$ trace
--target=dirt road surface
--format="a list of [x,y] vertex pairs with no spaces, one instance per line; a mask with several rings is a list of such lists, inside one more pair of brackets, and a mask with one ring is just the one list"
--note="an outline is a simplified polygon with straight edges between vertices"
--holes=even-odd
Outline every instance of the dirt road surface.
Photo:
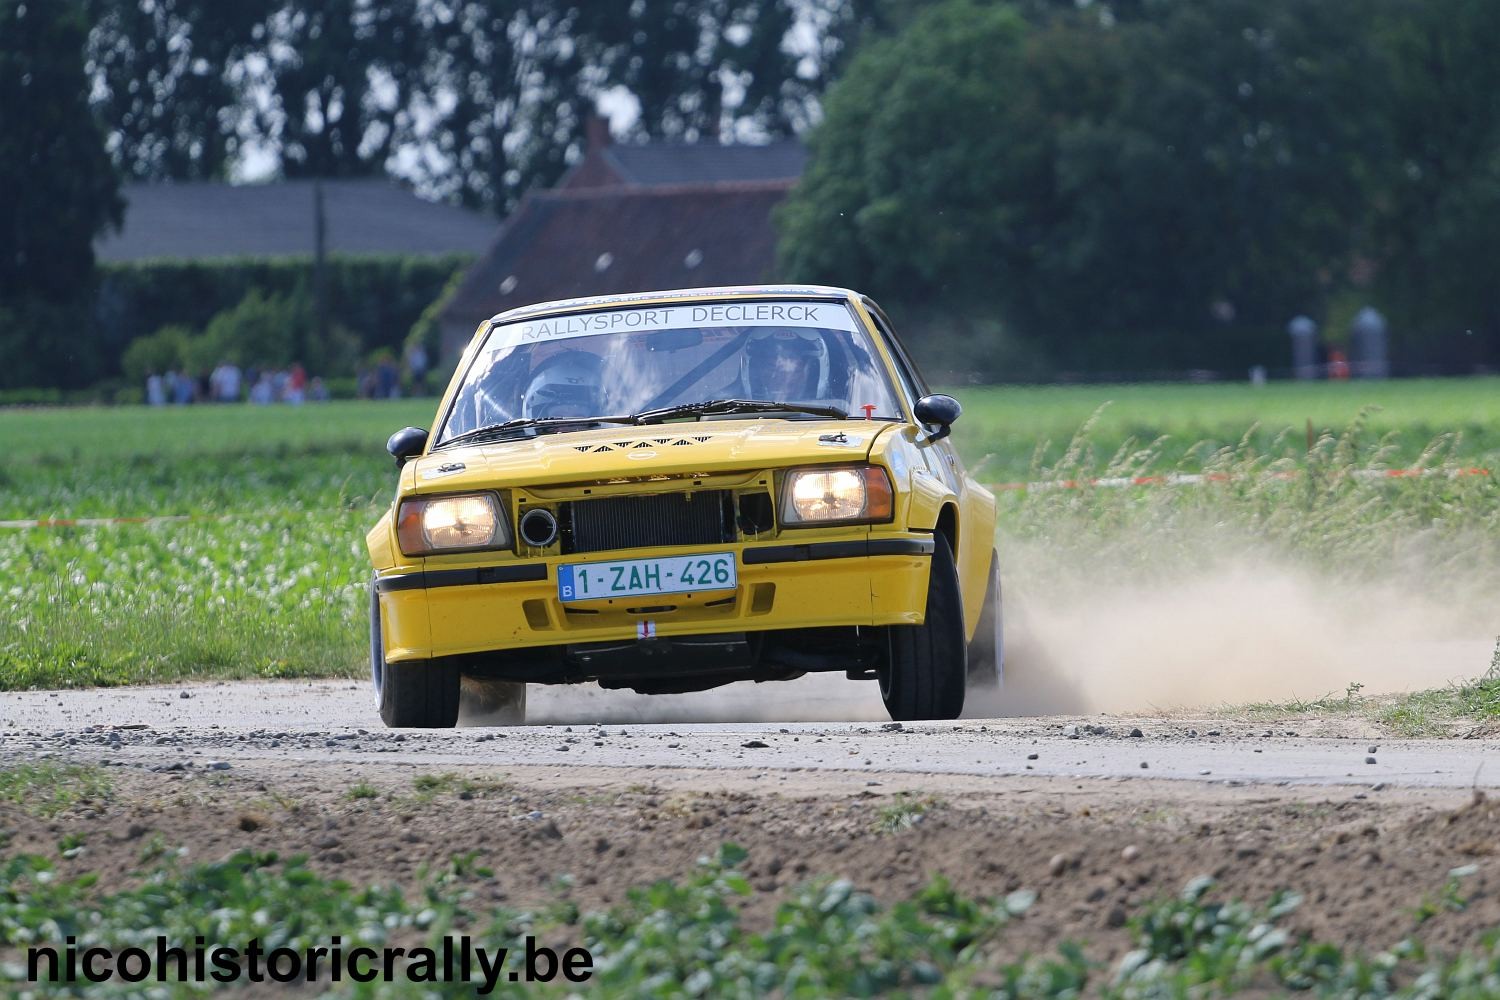
[[[885,722],[872,687],[835,683],[747,686],[665,701],[571,689],[536,691],[528,728],[469,726],[451,732],[387,731],[378,722],[365,681],[204,684],[0,695],[0,760],[104,764],[114,791],[49,819],[0,804],[0,844],[51,853],[64,834],[83,837],[87,855],[67,862],[125,879],[152,839],[187,848],[190,857],[213,858],[247,845],[309,855],[314,865],[351,880],[414,882],[422,865],[472,850],[497,873],[484,890],[495,901],[527,906],[565,894],[584,907],[616,903],[629,886],[682,874],[726,841],[750,850],[751,915],[766,919],[784,893],[816,876],[846,875],[885,899],[904,897],[940,872],[978,896],[1036,889],[1039,901],[1011,939],[1017,949],[1046,949],[1067,936],[1105,962],[1131,947],[1126,917],[1142,901],[1176,893],[1191,877],[1214,875],[1224,894],[1263,903],[1278,888],[1304,894],[1295,927],[1379,949],[1420,928],[1429,947],[1457,948],[1500,923],[1500,810],[1482,791],[1500,785],[1500,739],[1412,741],[1377,738],[1365,723],[1121,717],[989,719],[899,726]],[[1463,873],[1463,909],[1422,907],[1440,896],[1454,869]]]

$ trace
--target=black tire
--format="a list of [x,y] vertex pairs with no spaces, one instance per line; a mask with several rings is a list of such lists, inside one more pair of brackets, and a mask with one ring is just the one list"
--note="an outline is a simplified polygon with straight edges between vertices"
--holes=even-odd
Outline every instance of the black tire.
[[878,672],[882,699],[893,721],[910,721],[959,718],[965,701],[967,658],[959,581],[952,552],[944,535],[935,534],[923,625],[915,626],[890,626],[888,662]]
[[1004,683],[1004,646],[1003,615],[997,553],[992,552],[986,592],[980,617],[974,638],[968,647],[968,685],[970,689],[998,690]]
[[390,728],[453,728],[457,724],[460,696],[460,674],[456,667],[427,661],[411,661],[392,663],[385,661],[378,594],[372,583],[371,592],[371,670],[376,701],[382,720]]

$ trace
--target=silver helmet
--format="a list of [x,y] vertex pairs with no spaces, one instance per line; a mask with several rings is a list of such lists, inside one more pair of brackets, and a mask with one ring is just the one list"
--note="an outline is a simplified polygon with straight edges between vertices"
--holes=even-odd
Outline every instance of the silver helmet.
[[822,335],[814,329],[783,327],[767,327],[754,330],[741,356],[741,388],[750,398],[787,401],[827,398],[829,383],[829,352]]
[[571,350],[554,356],[541,363],[531,376],[522,395],[521,417],[526,418],[583,417],[600,415],[603,411],[603,361],[597,356],[585,351]]

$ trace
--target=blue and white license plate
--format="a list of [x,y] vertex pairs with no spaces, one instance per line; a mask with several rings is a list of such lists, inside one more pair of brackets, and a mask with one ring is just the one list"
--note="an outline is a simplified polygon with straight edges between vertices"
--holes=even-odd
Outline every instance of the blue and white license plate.
[[697,555],[560,565],[558,569],[558,597],[562,602],[733,589],[737,585],[736,563],[734,552]]

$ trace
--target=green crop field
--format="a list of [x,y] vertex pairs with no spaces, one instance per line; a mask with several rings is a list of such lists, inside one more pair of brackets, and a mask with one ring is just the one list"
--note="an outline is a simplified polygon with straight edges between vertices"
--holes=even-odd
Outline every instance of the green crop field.
[[1202,457],[1189,451],[1235,446],[1251,431],[1250,442],[1261,452],[1290,453],[1306,449],[1307,426],[1312,425],[1314,436],[1342,431],[1365,410],[1367,440],[1393,435],[1391,462],[1413,462],[1436,437],[1457,435],[1455,456],[1479,464],[1500,462],[1500,378],[1366,382],[1178,385],[1058,386],[951,389],[965,405],[964,419],[955,432],[973,459],[993,456],[983,469],[989,479],[1023,477],[1039,444],[1051,443],[1042,460],[1055,462],[1073,433],[1103,405],[1091,437],[1096,450],[1112,452],[1129,438],[1145,444],[1164,436],[1163,459],[1196,468]]
[[[158,524],[0,530],[0,688],[110,684],[183,678],[356,675],[364,670],[365,532],[388,501],[395,475],[383,439],[401,425],[430,423],[433,400],[285,407],[99,408],[0,411],[8,458],[0,468],[0,520],[177,515],[188,519]],[[1003,492],[1000,547],[1043,542],[1061,552],[1105,555],[1134,564],[1206,544],[1251,537],[1280,551],[1356,572],[1418,538],[1423,562],[1441,578],[1471,586],[1500,568],[1500,492],[1496,476],[1450,476],[1446,472],[1472,466],[1500,469],[1500,379],[1330,385],[970,388],[961,392],[967,411],[954,436],[987,483],[1208,470],[1226,481],[1200,487]],[[1418,479],[1368,482],[1348,473],[1417,463],[1439,471]]]

